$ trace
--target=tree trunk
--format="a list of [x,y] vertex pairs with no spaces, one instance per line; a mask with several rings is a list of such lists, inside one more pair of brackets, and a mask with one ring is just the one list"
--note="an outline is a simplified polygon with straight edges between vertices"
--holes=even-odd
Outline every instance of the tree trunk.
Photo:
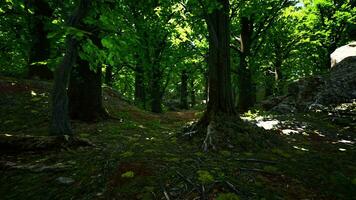
[[238,107],[240,111],[245,112],[255,104],[255,88],[253,87],[252,78],[252,74],[251,70],[248,66],[247,59],[250,53],[251,38],[253,29],[253,24],[250,19],[246,17],[242,17],[240,21],[241,25],[241,43],[240,62],[238,70],[239,76],[239,103]]
[[277,94],[279,95],[283,94],[284,84],[284,78],[282,74],[282,68],[283,60],[279,55],[276,59],[275,64],[275,77],[274,81],[275,85],[274,87],[276,91]]
[[140,107],[143,108],[147,107],[146,106],[146,99],[145,86],[145,82],[144,71],[143,66],[137,64],[136,66],[135,75],[135,104]]
[[88,122],[93,122],[98,120],[106,116],[105,111],[102,104],[102,94],[101,79],[102,75],[100,66],[96,71],[92,71],[90,68],[89,62],[78,57],[77,60],[77,66],[73,70],[68,91],[69,97],[69,111],[71,119],[75,119]]
[[[66,52],[64,57],[61,63],[55,71],[55,76],[52,94],[52,118],[50,128],[50,135],[71,135],[72,133],[69,116],[68,115],[68,103],[67,88],[73,64],[74,64],[77,57],[78,56],[77,49],[78,42],[73,35],[67,35],[66,42]],[[77,8],[70,18],[69,17],[68,26],[73,27],[79,28],[80,24],[85,16],[90,6],[90,0],[80,0]]]
[[275,74],[269,71],[268,71],[266,72],[265,73],[265,98],[267,99],[269,97],[274,95],[275,79]]
[[209,99],[209,74],[207,70],[205,73],[204,71],[204,81],[205,79],[204,86],[204,99],[207,103]]
[[40,0],[26,0],[26,7],[33,10],[33,14],[29,14],[29,30],[32,40],[29,54],[28,73],[28,78],[53,79],[53,72],[48,68],[47,61],[50,57],[50,42],[48,38],[47,39],[48,32],[45,28],[45,19],[43,18],[47,18],[52,17],[53,11],[50,7],[46,1]]
[[107,65],[106,67],[105,74],[105,84],[111,87],[113,86],[113,67],[111,65]]
[[188,74],[187,70],[182,70],[181,74],[181,78],[180,99],[180,104],[181,109],[187,109],[189,108],[188,101]]
[[151,88],[150,87],[151,99],[151,111],[155,113],[162,113],[163,109],[162,108],[162,85],[161,87],[162,74],[159,69],[156,68],[158,67],[153,67],[152,69],[151,80],[151,84],[150,82]]
[[195,89],[194,80],[195,79],[191,78],[190,83],[190,93],[191,105],[189,105],[193,108],[196,104],[196,94]]
[[234,115],[235,113],[232,97],[231,79],[230,64],[230,30],[229,7],[229,0],[217,0],[223,7],[219,9],[215,9],[211,14],[208,14],[207,21],[209,33],[209,54],[208,58],[209,74],[209,99],[207,109],[208,122],[210,117],[212,117],[216,114],[222,113],[229,115]]

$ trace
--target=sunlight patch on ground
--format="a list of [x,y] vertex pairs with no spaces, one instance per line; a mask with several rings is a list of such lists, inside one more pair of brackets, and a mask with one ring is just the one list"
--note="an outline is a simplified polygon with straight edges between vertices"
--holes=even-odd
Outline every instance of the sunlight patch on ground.
[[336,141],[338,142],[333,142],[333,144],[339,143],[348,144],[354,144],[355,142],[349,140],[345,140],[343,139],[341,140]]
[[31,96],[37,96],[37,93],[35,91],[31,90]]
[[267,130],[271,130],[272,129],[281,122],[277,120],[271,120],[269,121],[259,121],[255,124],[258,126],[263,128]]
[[294,146],[292,147],[298,150],[305,151],[310,151],[307,149],[302,147]]
[[288,129],[283,129],[282,132],[283,134],[288,135],[296,133],[300,133],[299,132],[298,130]]

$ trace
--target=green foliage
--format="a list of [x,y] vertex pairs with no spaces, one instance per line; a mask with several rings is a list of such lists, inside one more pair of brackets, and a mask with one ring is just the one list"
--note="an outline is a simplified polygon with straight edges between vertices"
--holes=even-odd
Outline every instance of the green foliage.
[[[141,103],[146,105],[147,110],[151,101],[153,91],[157,90],[159,98],[165,103],[169,100],[178,100],[180,96],[180,75],[183,70],[188,70],[189,92],[194,92],[197,100],[197,108],[201,109],[205,107],[206,83],[208,44],[207,40],[208,32],[204,17],[216,9],[222,9],[218,0],[193,0],[185,1],[171,0],[154,1],[126,0],[97,1],[89,13],[80,29],[66,26],[65,22],[75,5],[73,0],[58,1],[48,0],[48,4],[53,11],[52,16],[41,16],[50,41],[51,52],[50,58],[40,61],[53,70],[59,63],[65,51],[65,37],[72,34],[80,41],[79,52],[81,58],[88,61],[92,70],[100,70],[109,66],[113,67],[113,86],[129,100],[135,100],[135,82],[138,68],[143,71],[143,86],[146,93],[146,102]],[[282,93],[286,84],[302,77],[322,73],[328,70],[330,53],[337,47],[346,44],[353,38],[356,25],[356,9],[353,1],[316,0],[294,1],[267,0],[263,1],[241,0],[230,0],[231,8],[231,41],[233,47],[231,63],[234,72],[239,66],[241,46],[238,41],[241,31],[241,17],[247,17],[251,22],[250,49],[247,62],[253,76],[252,84],[259,90],[271,87],[274,94]],[[31,36],[30,28],[33,24],[30,19],[36,14],[36,9],[29,7],[22,1],[0,1],[0,75],[25,76],[28,68],[32,63],[28,63],[31,44],[35,37]],[[239,73],[232,73],[235,96],[239,93],[238,83]],[[276,68],[280,65],[280,76],[276,78]],[[264,92],[258,92],[259,99],[263,98]]]
[[214,181],[214,177],[210,174],[210,172],[203,170],[199,170],[197,171],[198,179],[202,184],[208,184],[213,182]]
[[132,171],[128,171],[124,173],[121,175],[121,177],[126,178],[133,178],[135,175],[136,174]]

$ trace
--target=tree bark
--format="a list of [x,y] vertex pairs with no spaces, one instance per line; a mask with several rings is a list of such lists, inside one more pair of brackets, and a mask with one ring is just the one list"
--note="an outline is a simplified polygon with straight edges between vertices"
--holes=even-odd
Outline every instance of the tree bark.
[[105,74],[105,84],[111,87],[113,86],[113,67],[111,65],[107,65],[106,67]]
[[282,69],[283,59],[281,55],[279,56],[277,56],[275,62],[275,69],[274,75],[275,73],[274,86],[276,94],[281,95],[283,94],[284,84],[284,78],[282,73]]
[[161,89],[162,91],[162,82],[161,84],[162,77],[162,73],[158,68],[157,70],[157,66],[152,68],[150,85],[151,85],[150,91],[151,97],[151,111],[155,113],[161,113],[163,112],[162,105],[162,99],[163,95]]
[[[69,116],[68,115],[68,101],[67,88],[72,68],[78,55],[77,48],[78,42],[73,35],[68,35],[66,39],[66,52],[64,57],[60,65],[56,68],[53,88],[52,95],[52,116],[50,128],[50,135],[72,135],[72,133]],[[80,0],[77,8],[67,22],[68,26],[73,27],[79,28],[80,25],[88,10],[90,6],[90,0]]]
[[188,101],[188,74],[187,70],[182,70],[181,74],[181,78],[180,99],[180,104],[181,109],[187,109],[189,108]]
[[209,99],[207,107],[207,111],[208,121],[216,114],[223,113],[223,114],[232,115],[236,114],[233,104],[232,95],[231,80],[230,57],[230,37],[229,0],[217,0],[223,7],[219,9],[215,9],[212,13],[208,14],[207,19],[208,28],[209,32],[209,49],[208,62],[209,70],[208,74],[209,86]]
[[33,10],[33,14],[28,13],[29,19],[29,30],[32,40],[29,54],[28,73],[28,78],[53,79],[53,72],[48,68],[47,61],[50,57],[50,42],[48,38],[47,39],[48,32],[45,28],[45,19],[43,18],[47,18],[52,17],[53,11],[45,0],[26,0],[26,8]]
[[106,114],[102,104],[102,97],[101,76],[102,78],[101,66],[96,71],[90,70],[90,65],[88,61],[81,59],[78,55],[77,62],[77,66],[73,69],[68,91],[69,97],[69,112],[71,119],[75,119],[87,122],[93,122],[106,117]]
[[143,66],[137,64],[135,69],[135,104],[140,107],[143,108],[147,107],[146,106],[146,102],[145,83],[145,75]]
[[189,105],[193,108],[196,104],[196,94],[195,89],[194,80],[195,79],[191,78],[190,83],[190,95],[191,105]]
[[247,59],[250,53],[251,38],[252,36],[253,28],[253,24],[251,20],[246,17],[242,17],[240,21],[241,25],[241,43],[240,62],[238,70],[239,76],[239,82],[238,80],[239,86],[239,103],[238,107],[241,112],[245,112],[255,104],[255,88],[253,87],[252,78],[252,74],[251,70],[248,66]]

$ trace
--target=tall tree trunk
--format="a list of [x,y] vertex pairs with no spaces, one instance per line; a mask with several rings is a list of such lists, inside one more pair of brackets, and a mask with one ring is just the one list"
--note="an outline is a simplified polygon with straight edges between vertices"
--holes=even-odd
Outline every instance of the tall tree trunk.
[[[72,68],[78,55],[77,48],[78,42],[73,35],[67,35],[66,42],[66,52],[64,57],[60,65],[56,68],[55,72],[55,76],[52,94],[52,117],[50,127],[50,135],[71,135],[72,133],[69,116],[68,115],[68,103],[67,88]],[[67,23],[69,27],[79,28],[82,21],[90,7],[91,0],[80,0],[78,6],[69,19]]]
[[146,106],[146,102],[145,83],[145,75],[143,66],[137,64],[135,69],[135,94],[134,99],[135,97],[135,104],[140,107],[145,108]]
[[45,28],[45,18],[52,17],[53,11],[45,0],[26,0],[26,8],[33,10],[33,14],[29,14],[29,30],[32,40],[29,54],[28,73],[28,78],[53,79],[53,72],[48,68],[47,61],[50,57],[50,42],[48,38],[47,39],[48,32]]
[[163,109],[162,108],[162,96],[163,98],[161,82],[162,78],[162,73],[156,66],[152,68],[150,84],[151,104],[151,111],[155,113],[162,113]]
[[[94,71],[90,69],[90,64],[88,61],[81,59],[78,55],[77,61],[77,65],[74,69],[71,77],[68,91],[69,95],[69,108],[70,118],[88,122],[94,122],[107,117],[107,113],[103,107],[102,100],[102,70],[101,66],[97,66],[97,69]],[[99,33],[94,32],[90,38],[95,45],[99,48],[103,48],[99,35]]]
[[196,94],[195,89],[194,80],[192,77],[190,80],[190,93],[191,105],[192,109],[196,104]]
[[188,74],[187,70],[182,70],[181,75],[181,80],[180,97],[180,104],[181,109],[187,109],[189,108],[188,101]]
[[109,65],[107,65],[105,71],[105,84],[111,87],[113,86],[113,66]]
[[209,74],[208,69],[205,73],[204,71],[204,82],[205,80],[204,85],[204,99],[207,103],[209,99]]
[[253,29],[253,24],[250,19],[246,17],[242,17],[240,21],[241,25],[241,43],[240,62],[238,70],[239,76],[239,103],[238,107],[240,111],[244,112],[246,111],[254,105],[255,101],[255,88],[253,87],[252,76],[252,72],[250,68],[248,66],[247,59],[250,53],[251,38]]
[[275,82],[274,86],[277,94],[279,95],[283,94],[284,84],[284,78],[282,73],[282,69],[283,59],[281,56],[277,56],[275,62],[275,77],[274,82]]
[[102,93],[101,80],[102,74],[100,66],[96,71],[92,71],[90,68],[89,62],[78,57],[77,60],[77,66],[73,69],[68,91],[69,97],[69,112],[71,119],[75,119],[83,121],[90,122],[96,121],[101,118],[106,116],[102,103]]
[[265,73],[265,98],[267,99],[269,97],[274,95],[275,79],[275,74],[269,71],[268,71],[266,72]]
[[207,108],[207,112],[208,120],[216,114],[221,113],[231,115],[235,114],[232,97],[230,62],[230,30],[229,7],[229,0],[217,0],[223,7],[219,9],[215,9],[211,14],[208,14],[207,21],[209,33],[209,54],[208,58],[209,74],[209,99]]

